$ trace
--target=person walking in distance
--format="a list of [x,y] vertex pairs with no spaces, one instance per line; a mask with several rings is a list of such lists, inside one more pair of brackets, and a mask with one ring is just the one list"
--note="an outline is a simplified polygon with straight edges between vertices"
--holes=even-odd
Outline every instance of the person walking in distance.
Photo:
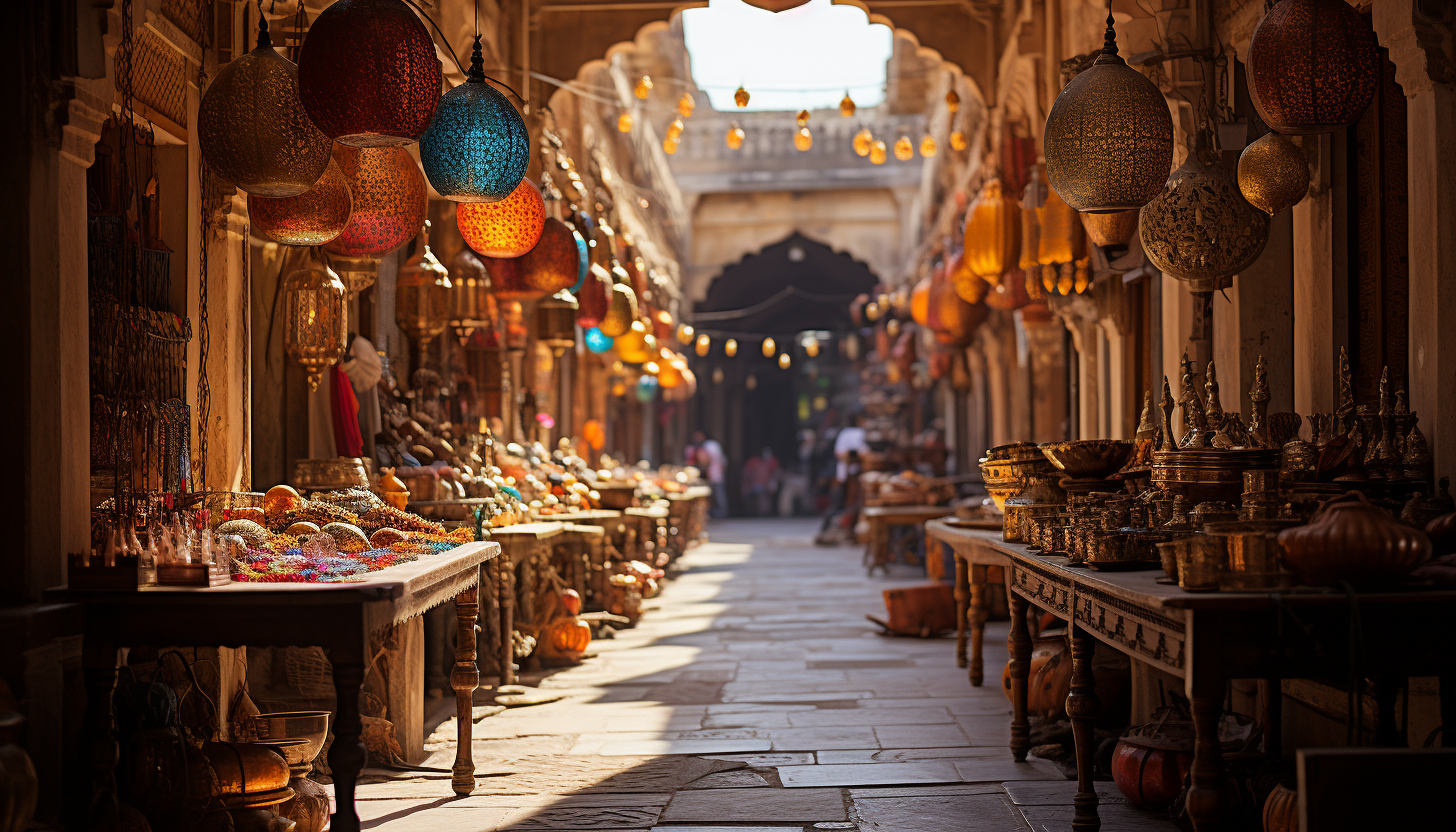
[[726,463],[725,455],[720,443],[707,437],[703,430],[693,432],[692,441],[696,447],[695,462],[706,478],[713,492],[713,505],[710,513],[712,517],[719,518],[724,517],[728,514],[727,496],[724,479]]

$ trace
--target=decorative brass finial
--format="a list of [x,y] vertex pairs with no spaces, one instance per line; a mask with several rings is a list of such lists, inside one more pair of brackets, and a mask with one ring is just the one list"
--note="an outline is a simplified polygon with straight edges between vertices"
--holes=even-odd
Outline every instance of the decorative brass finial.
[[1195,388],[1193,363],[1184,352],[1181,360],[1182,372],[1180,383],[1181,387],[1179,404],[1183,411],[1183,418],[1185,426],[1185,432],[1177,447],[1184,449],[1199,449],[1207,447],[1206,430],[1207,426],[1203,402]]
[[1340,350],[1338,373],[1338,401],[1335,412],[1337,423],[1335,427],[1336,432],[1342,434],[1353,429],[1355,425],[1355,406],[1350,365],[1346,348],[1342,346]]
[[1168,376],[1164,375],[1163,382],[1162,396],[1159,405],[1161,416],[1159,424],[1159,435],[1157,445],[1157,451],[1171,451],[1176,449],[1172,424],[1172,416],[1174,405]]
[[1251,421],[1248,427],[1252,444],[1266,448],[1270,446],[1269,429],[1267,417],[1267,409],[1270,396],[1267,384],[1267,376],[1264,357],[1260,355],[1257,360],[1254,381],[1248,393],[1251,404]]
[[1215,431],[1221,428],[1224,418],[1224,413],[1221,403],[1219,392],[1219,385],[1216,378],[1216,369],[1214,361],[1210,359],[1205,368],[1205,416],[1208,428]]

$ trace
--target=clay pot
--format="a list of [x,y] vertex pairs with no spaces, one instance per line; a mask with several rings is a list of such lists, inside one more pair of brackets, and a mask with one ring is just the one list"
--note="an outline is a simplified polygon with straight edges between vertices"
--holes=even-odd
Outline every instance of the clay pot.
[[1370,504],[1363,494],[1353,491],[1329,501],[1314,515],[1309,524],[1280,532],[1279,540],[1285,550],[1285,565],[1305,584],[1319,586],[1346,581],[1357,587],[1391,583],[1423,563],[1431,557],[1431,542],[1425,533],[1400,523],[1383,510]]
[[1264,832],[1298,832],[1299,827],[1298,814],[1298,792],[1281,783],[1271,792],[1265,802],[1262,813],[1262,825]]
[[[1065,634],[1059,634],[1034,639],[1028,683],[1028,713],[1048,719],[1054,719],[1065,714],[1066,699],[1070,691],[1072,664]],[[1009,664],[1003,672],[1003,690],[1009,699],[1011,695]]]
[[1181,791],[1192,762],[1193,732],[1190,723],[1170,722],[1159,725],[1148,725],[1130,729],[1119,741],[1113,753],[1112,770],[1114,782],[1133,805],[1148,809],[1165,809],[1171,806]]

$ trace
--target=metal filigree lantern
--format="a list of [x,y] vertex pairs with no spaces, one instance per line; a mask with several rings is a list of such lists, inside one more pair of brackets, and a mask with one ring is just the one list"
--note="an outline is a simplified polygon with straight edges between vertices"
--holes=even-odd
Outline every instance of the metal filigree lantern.
[[470,248],[463,248],[452,260],[449,267],[451,291],[448,316],[457,338],[464,344],[478,326],[489,326],[495,317],[490,307],[490,278],[483,261]]
[[1162,271],[1188,284],[1192,292],[1213,292],[1230,286],[1232,277],[1253,262],[1263,250],[1268,238],[1269,218],[1246,201],[1231,177],[1220,165],[1205,162],[1203,134],[1199,133],[1194,149],[1184,164],[1168,178],[1164,189],[1140,213],[1140,239],[1148,259]]
[[347,181],[337,163],[331,160],[322,177],[312,188],[297,196],[277,198],[248,195],[248,212],[252,228],[280,244],[298,246],[321,246],[338,237],[346,228],[352,213],[352,199]]
[[1356,122],[1372,99],[1376,88],[1379,64],[1375,35],[1369,22],[1345,0],[1282,0],[1269,8],[1251,36],[1247,62],[1247,90],[1260,117],[1274,131],[1286,134],[1312,134],[1329,132]]
[[571,229],[562,220],[551,218],[545,220],[543,228],[535,245],[518,259],[521,277],[527,287],[535,292],[534,297],[541,298],[569,289],[576,283],[579,263],[579,251]]
[[307,370],[310,390],[316,390],[325,370],[341,359],[347,344],[347,314],[346,291],[342,282],[329,269],[303,269],[290,274],[284,285],[285,326],[284,333],[285,352]]
[[256,49],[224,65],[202,96],[197,116],[197,136],[204,160],[218,176],[251,195],[270,197],[290,197],[305,193],[317,183],[329,164],[332,141],[310,120],[299,97],[298,68],[272,48],[265,19],[260,19]]
[[429,33],[416,15],[402,0],[340,0],[325,8],[310,26],[301,51],[298,69],[300,96],[309,116],[323,133],[338,142],[359,147],[402,145],[417,140],[429,125],[441,96],[442,68]]
[[435,190],[448,199],[461,202],[493,202],[511,195],[525,175],[530,153],[529,135],[521,115],[503,94],[485,81],[480,38],[477,34],[466,83],[456,86],[441,97],[433,118],[420,140],[420,155],[424,170]]
[[577,322],[584,328],[594,328],[600,326],[607,314],[613,295],[611,278],[608,272],[597,264],[591,264],[588,269],[588,273],[583,283],[576,293],[578,305],[577,314]]
[[[461,203],[456,210],[457,226],[466,243],[476,252],[489,257],[519,257],[532,249],[540,239],[545,225],[545,206],[539,189],[528,179],[523,179],[509,196],[502,200],[490,203]],[[576,255],[573,249],[573,271]]]
[[575,347],[575,331],[578,302],[570,293],[563,289],[549,297],[543,299],[536,304],[537,339],[554,350],[563,350]]
[[406,150],[400,147],[375,147],[359,148],[336,144],[333,155],[348,184],[352,199],[352,214],[343,232],[324,247],[331,254],[352,258],[377,258],[401,246],[417,233],[424,221],[427,201],[425,182],[418,165]]
[[1280,133],[1270,132],[1246,147],[1240,156],[1237,171],[1239,188],[1245,198],[1253,205],[1271,216],[1300,202],[1308,192],[1310,177],[1308,162],[1301,148]]
[[1166,101],[1157,86],[1118,57],[1112,15],[1108,15],[1104,49],[1090,68],[1076,76],[1061,92],[1048,115],[1044,132],[1044,150],[1048,181],[1070,207],[1083,212],[1113,212],[1139,208],[1158,195],[1171,167],[1173,148],[1172,120]]
[[964,233],[964,249],[965,265],[970,271],[992,285],[998,284],[1006,271],[1016,265],[1020,252],[1020,205],[1016,199],[1004,193],[1000,180],[993,178],[986,183],[969,212]]
[[440,335],[448,327],[452,287],[448,272],[430,249],[428,239],[430,223],[426,222],[419,238],[419,249],[400,267],[396,282],[395,309],[396,324],[403,334],[411,339],[423,350],[425,344]]

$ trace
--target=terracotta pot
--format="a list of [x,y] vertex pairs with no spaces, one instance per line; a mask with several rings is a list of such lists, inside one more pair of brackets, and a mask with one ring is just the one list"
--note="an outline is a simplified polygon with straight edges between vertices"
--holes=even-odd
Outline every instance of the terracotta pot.
[[1190,736],[1190,750],[1186,751],[1150,747],[1131,740],[1120,740],[1113,754],[1112,771],[1114,782],[1133,805],[1150,809],[1165,809],[1173,804],[1181,790],[1192,761]]
[[1281,783],[1271,792],[1265,802],[1262,813],[1262,825],[1264,832],[1298,832],[1299,827],[1298,814],[1298,792]]
[[[1054,719],[1065,715],[1066,698],[1070,692],[1072,665],[1067,640],[1063,633],[1034,639],[1028,683],[1028,713],[1048,719]],[[1009,664],[1003,672],[1003,692],[1011,698]]]
[[1431,542],[1424,532],[1400,523],[1383,510],[1370,504],[1362,493],[1352,491],[1329,501],[1316,513],[1309,524],[1280,532],[1279,540],[1285,551],[1285,565],[1305,584],[1320,586],[1345,581],[1357,587],[1391,583],[1431,558]]

